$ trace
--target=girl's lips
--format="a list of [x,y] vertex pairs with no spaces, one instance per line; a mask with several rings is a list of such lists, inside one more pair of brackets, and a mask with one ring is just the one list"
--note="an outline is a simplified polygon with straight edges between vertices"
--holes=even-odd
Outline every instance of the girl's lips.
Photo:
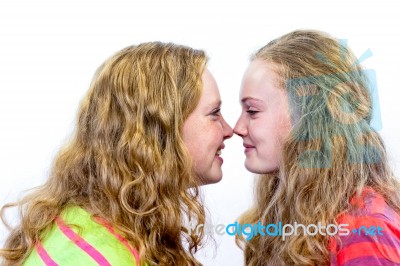
[[223,162],[223,158],[221,157],[222,149],[226,148],[225,147],[224,143],[223,145],[222,143],[217,151],[215,156],[217,160],[221,162],[222,165]]
[[251,151],[255,148],[255,146],[244,143],[243,146],[245,147],[245,151],[244,149],[245,154],[249,153]]
[[221,163],[222,165],[223,161],[223,158],[218,155],[217,156],[216,154],[215,159]]
[[243,146],[246,148],[254,148],[255,146],[244,143]]

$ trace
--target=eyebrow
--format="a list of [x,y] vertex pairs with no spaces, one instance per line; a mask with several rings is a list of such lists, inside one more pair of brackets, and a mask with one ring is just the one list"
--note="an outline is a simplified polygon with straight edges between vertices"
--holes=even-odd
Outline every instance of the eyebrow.
[[244,97],[246,98],[242,98],[240,101],[240,103],[244,103],[248,101],[253,101],[257,103],[262,103],[263,101],[259,99],[251,97]]
[[218,101],[213,102],[208,106],[213,107],[218,106],[216,107],[221,107],[222,103],[222,101],[220,100]]

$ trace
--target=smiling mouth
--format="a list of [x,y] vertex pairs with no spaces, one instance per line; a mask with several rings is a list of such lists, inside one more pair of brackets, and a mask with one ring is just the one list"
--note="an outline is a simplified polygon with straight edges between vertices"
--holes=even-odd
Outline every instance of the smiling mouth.
[[223,158],[221,156],[222,152],[222,148],[218,150],[217,151],[214,158],[222,164],[223,162]]
[[250,145],[246,144],[243,144],[244,148],[244,153],[247,154],[253,150],[254,148],[255,150],[255,146]]
[[222,153],[222,149],[226,148],[224,147],[226,146],[222,143],[219,147],[217,151],[216,152],[216,156],[220,156]]
[[243,144],[244,148],[248,149],[249,148],[254,148],[256,147],[251,145],[245,144]]

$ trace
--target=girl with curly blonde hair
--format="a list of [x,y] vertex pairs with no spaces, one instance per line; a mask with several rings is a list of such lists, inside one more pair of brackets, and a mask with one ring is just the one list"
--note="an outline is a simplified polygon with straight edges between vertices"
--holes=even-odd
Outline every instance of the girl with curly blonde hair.
[[249,171],[259,174],[255,190],[256,200],[253,206],[239,218],[239,224],[257,225],[259,230],[251,239],[238,235],[237,242],[244,250],[246,265],[400,265],[400,186],[389,167],[384,146],[381,138],[371,125],[372,109],[370,86],[366,73],[360,66],[353,54],[344,44],[323,32],[304,30],[297,30],[272,41],[257,51],[244,75],[240,95],[242,113],[234,129],[235,133],[242,137],[246,155],[245,166]]
[[0,254],[4,265],[201,265],[193,254],[201,247],[203,234],[190,234],[183,225],[186,220],[199,224],[205,224],[205,211],[199,195],[199,185],[218,182],[222,178],[220,153],[224,146],[223,141],[232,136],[232,130],[224,120],[220,112],[221,100],[215,80],[206,67],[207,58],[203,51],[170,43],[151,42],[125,48],[110,58],[98,69],[87,94],[80,105],[75,132],[71,141],[57,154],[48,181],[17,202],[2,207],[2,220],[7,208],[19,206],[21,222],[17,227],[13,228]]

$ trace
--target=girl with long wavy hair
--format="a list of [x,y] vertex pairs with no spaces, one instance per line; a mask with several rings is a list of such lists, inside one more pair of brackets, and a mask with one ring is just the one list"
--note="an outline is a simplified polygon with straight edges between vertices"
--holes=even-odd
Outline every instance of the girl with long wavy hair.
[[400,265],[400,184],[389,168],[384,145],[381,138],[371,125],[372,105],[370,86],[366,72],[361,68],[352,52],[338,40],[323,32],[308,30],[297,30],[272,41],[260,49],[252,56],[250,64],[244,75],[240,95],[242,111],[233,132],[242,137],[246,156],[245,165],[248,170],[258,174],[255,190],[256,197],[254,205],[239,218],[239,224],[251,224],[254,235],[249,238],[249,231],[237,236],[237,243],[244,249],[245,265]]
[[204,233],[200,230],[197,235],[190,234],[184,225],[185,221],[200,224],[205,224],[205,212],[199,193],[199,185],[218,182],[222,177],[220,156],[224,140],[232,136],[232,130],[224,120],[220,112],[221,100],[215,80],[206,67],[207,58],[203,51],[170,43],[151,42],[125,48],[106,61],[97,71],[87,94],[79,108],[74,136],[55,158],[49,178],[45,184],[37,188],[17,202],[2,207],[2,218],[5,223],[5,209],[18,206],[20,214],[20,224],[13,228],[0,254],[3,259],[2,265],[202,265],[193,255],[201,246]]

